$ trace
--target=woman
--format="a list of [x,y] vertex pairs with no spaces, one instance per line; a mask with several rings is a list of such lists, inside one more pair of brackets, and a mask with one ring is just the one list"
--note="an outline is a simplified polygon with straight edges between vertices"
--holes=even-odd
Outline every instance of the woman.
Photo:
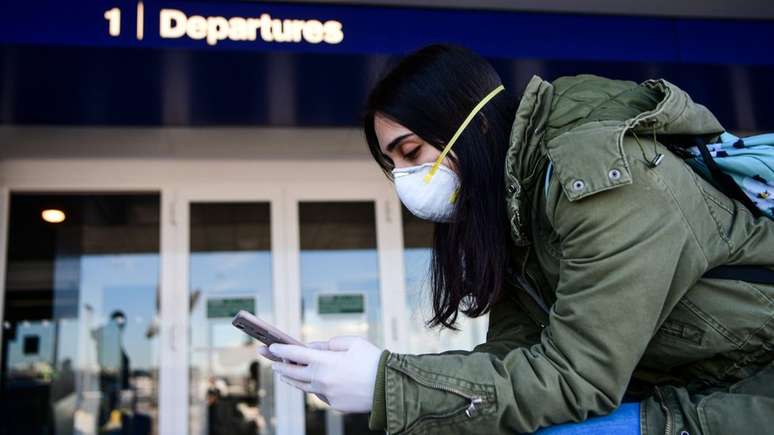
[[673,84],[655,79],[639,84],[587,75],[560,78],[550,83],[534,76],[518,101],[503,90],[498,74],[484,59],[461,47],[434,44],[409,55],[378,83],[369,98],[363,129],[373,157],[395,184],[400,200],[418,217],[436,221],[431,271],[433,314],[430,325],[453,326],[459,310],[468,316],[491,315],[487,341],[470,352],[457,351],[428,355],[404,355],[381,350],[361,338],[337,337],[309,348],[275,345],[259,350],[263,356],[287,359],[301,364],[272,364],[288,383],[326,399],[333,408],[345,412],[371,412],[370,427],[394,433],[496,433],[527,432],[567,422],[586,422],[568,428],[606,422],[591,417],[609,415],[625,401],[640,407],[627,424],[643,434],[766,433],[774,417],[774,286],[740,281],[702,278],[706,271],[722,264],[774,266],[774,220],[753,217],[742,205],[721,194],[661,144],[690,134],[716,138],[724,130],[712,114]]

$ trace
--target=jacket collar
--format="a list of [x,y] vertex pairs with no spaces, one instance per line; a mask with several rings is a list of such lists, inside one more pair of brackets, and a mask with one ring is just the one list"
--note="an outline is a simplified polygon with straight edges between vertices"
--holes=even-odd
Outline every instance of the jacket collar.
[[517,247],[531,244],[527,231],[529,198],[547,160],[546,153],[541,143],[547,126],[554,92],[551,84],[535,75],[530,80],[521,97],[512,126],[505,164],[506,203],[512,238]]
[[[632,87],[639,87],[656,96],[652,109],[641,111],[624,119],[594,120],[579,119],[569,130],[545,140],[545,149],[554,166],[556,176],[568,200],[575,201],[600,192],[633,183],[627,156],[624,151],[623,138],[629,131],[635,134],[689,136],[700,135],[713,137],[723,132],[723,128],[710,111],[702,105],[693,102],[688,94],[676,86],[663,79],[651,79],[637,85],[632,82]],[[566,103],[556,102],[565,111],[568,105],[577,104],[569,98]],[[619,175],[612,179],[610,173],[615,170]]]

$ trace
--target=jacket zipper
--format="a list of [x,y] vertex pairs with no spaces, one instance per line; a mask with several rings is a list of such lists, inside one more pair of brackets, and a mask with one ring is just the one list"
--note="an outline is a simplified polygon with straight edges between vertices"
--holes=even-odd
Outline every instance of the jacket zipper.
[[658,397],[661,408],[665,413],[666,419],[665,430],[664,435],[671,435],[672,423],[672,417],[671,412],[665,402],[664,396],[662,394],[659,388],[656,385],[655,390],[656,394]]
[[415,376],[404,369],[399,367],[390,367],[400,372],[419,384],[429,388],[436,389],[459,395],[470,402],[464,406],[443,414],[433,414],[421,416],[406,428],[404,432],[408,433],[418,424],[429,419],[437,419],[450,417],[464,410],[467,417],[472,419],[477,409],[477,406],[483,404],[484,400],[481,396],[473,395],[445,385],[429,382]]

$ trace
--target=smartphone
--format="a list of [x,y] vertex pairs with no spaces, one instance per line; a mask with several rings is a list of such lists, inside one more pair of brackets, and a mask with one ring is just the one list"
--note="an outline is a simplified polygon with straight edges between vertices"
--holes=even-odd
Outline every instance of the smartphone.
[[262,342],[268,346],[274,343],[299,345],[300,346],[306,346],[302,343],[268,323],[258,318],[252,314],[244,310],[240,310],[232,321],[232,325],[246,333],[248,335]]

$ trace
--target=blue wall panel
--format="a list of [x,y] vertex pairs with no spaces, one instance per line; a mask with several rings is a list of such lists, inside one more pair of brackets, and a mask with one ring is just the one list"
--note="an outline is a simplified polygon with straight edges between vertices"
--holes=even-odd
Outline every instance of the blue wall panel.
[[[135,36],[137,2],[90,0],[72,2],[39,0],[0,3],[0,124],[119,125],[239,125],[340,126],[357,125],[364,100],[382,64],[431,42],[462,43],[493,61],[512,95],[518,96],[532,73],[550,80],[562,75],[590,73],[637,81],[661,76],[688,90],[695,99],[711,108],[729,129],[774,130],[774,110],[768,102],[774,98],[774,22],[555,14],[251,2],[144,1],[144,39]],[[176,8],[188,15],[257,17],[266,12],[275,18],[338,20],[343,24],[344,40],[339,44],[282,43],[258,41],[219,41],[214,47],[199,39],[160,39],[158,16],[160,8]],[[121,36],[109,36],[104,11],[119,5],[123,15]]]

